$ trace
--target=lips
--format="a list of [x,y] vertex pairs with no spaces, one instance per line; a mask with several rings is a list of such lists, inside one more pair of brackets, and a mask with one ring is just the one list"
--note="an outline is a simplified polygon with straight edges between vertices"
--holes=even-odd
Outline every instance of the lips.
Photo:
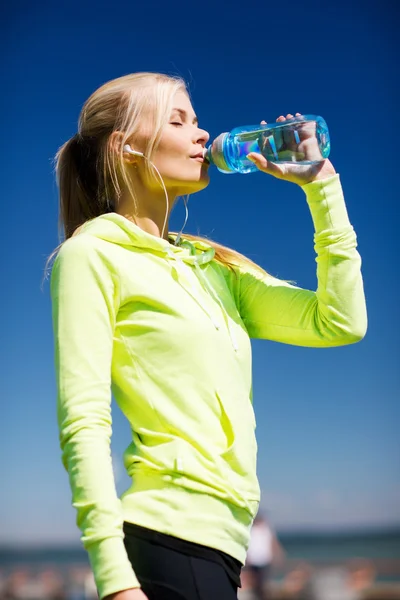
[[200,152],[195,155],[191,156],[191,158],[199,158],[203,159],[204,157],[204,153],[202,152]]

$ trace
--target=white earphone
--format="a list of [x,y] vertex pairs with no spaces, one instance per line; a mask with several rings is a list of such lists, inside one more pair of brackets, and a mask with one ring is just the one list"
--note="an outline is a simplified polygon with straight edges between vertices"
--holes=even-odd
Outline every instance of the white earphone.
[[122,149],[130,154],[139,156],[143,156],[145,155],[141,152],[139,152],[137,151],[132,149],[130,145],[125,145]]

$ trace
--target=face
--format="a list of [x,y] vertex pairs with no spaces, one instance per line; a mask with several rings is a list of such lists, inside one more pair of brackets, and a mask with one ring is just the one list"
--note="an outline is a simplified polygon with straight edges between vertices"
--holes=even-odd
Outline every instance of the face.
[[175,96],[173,102],[173,108],[168,123],[164,126],[158,148],[153,154],[152,161],[158,169],[163,179],[167,190],[178,195],[192,194],[205,188],[209,184],[208,163],[204,162],[202,152],[209,139],[209,133],[199,128],[197,118],[187,94],[180,90]]

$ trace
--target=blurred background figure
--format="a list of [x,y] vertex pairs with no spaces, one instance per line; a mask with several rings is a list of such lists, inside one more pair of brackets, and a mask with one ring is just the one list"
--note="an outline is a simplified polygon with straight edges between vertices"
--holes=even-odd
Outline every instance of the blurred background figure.
[[303,598],[302,593],[305,589],[312,576],[313,571],[313,567],[305,562],[301,562],[288,572],[283,581],[281,589],[285,597],[298,599]]
[[84,583],[85,600],[93,600],[98,599],[98,595],[94,577],[93,573],[91,569],[87,569],[85,576]]
[[40,598],[44,600],[66,600],[65,588],[63,579],[58,571],[52,568],[47,568],[40,572],[37,578],[37,589],[40,594]]
[[238,600],[257,600],[255,589],[255,580],[253,572],[243,567],[241,574],[241,588],[238,589]]
[[365,597],[364,592],[371,588],[375,578],[375,571],[372,563],[366,560],[354,560],[347,566],[342,566],[317,569],[312,575],[300,594],[294,597],[300,600],[361,600]]
[[265,515],[259,512],[255,518],[251,532],[250,541],[245,564],[243,571],[243,577],[249,580],[253,594],[254,600],[266,600],[271,598],[269,585],[270,585],[271,572],[273,564],[280,565],[284,562],[285,553],[271,525]]
[[1,568],[0,569],[0,600],[2,600],[2,599],[4,595],[7,579],[5,574]]
[[34,590],[34,582],[32,582],[29,571],[23,567],[15,570],[7,577],[2,594],[2,600],[15,600],[30,599]]
[[0,594],[0,600],[66,600],[64,582],[60,574],[54,568],[45,568],[38,573],[34,573],[24,568],[20,568],[13,571],[4,582]]
[[348,563],[348,584],[349,588],[358,593],[360,598],[362,597],[364,592],[372,587],[376,579],[376,570],[372,561],[364,559],[354,559]]
[[89,567],[81,565],[71,565],[66,572],[58,567],[43,566],[38,569],[16,568],[7,574],[0,572],[0,600],[99,600],[92,571]]
[[86,600],[93,597],[86,594],[86,583],[88,576],[88,571],[86,567],[79,566],[75,566],[70,568],[68,572],[67,583],[67,600]]

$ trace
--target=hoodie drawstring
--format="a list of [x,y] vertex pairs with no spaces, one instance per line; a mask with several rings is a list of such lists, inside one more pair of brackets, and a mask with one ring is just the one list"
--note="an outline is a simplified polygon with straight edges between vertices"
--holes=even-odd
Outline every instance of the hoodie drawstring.
[[197,262],[194,262],[194,267],[200,279],[203,281],[204,285],[211,297],[213,297],[219,305],[222,311],[224,318],[226,324],[229,332],[232,344],[235,351],[239,350],[236,337],[232,328],[229,322],[229,317],[219,297],[209,282],[205,274],[200,267]]
[[212,299],[217,302],[221,309],[230,337],[233,348],[237,353],[238,349],[238,343],[234,332],[230,324],[228,315],[223,304],[210,283],[207,277],[199,265],[209,263],[214,256],[215,252],[213,248],[208,249],[205,253],[197,255],[195,248],[191,243],[185,240],[181,243],[181,247],[187,247],[190,251],[190,256],[181,258],[174,253],[171,249],[167,249],[168,256],[174,260],[178,270],[182,273],[188,286],[185,286],[186,291],[190,294],[197,303],[208,316],[218,331],[221,326],[219,322],[198,296],[198,292],[189,282],[185,273],[187,266],[183,263],[188,263],[193,265],[198,277],[204,288]]

